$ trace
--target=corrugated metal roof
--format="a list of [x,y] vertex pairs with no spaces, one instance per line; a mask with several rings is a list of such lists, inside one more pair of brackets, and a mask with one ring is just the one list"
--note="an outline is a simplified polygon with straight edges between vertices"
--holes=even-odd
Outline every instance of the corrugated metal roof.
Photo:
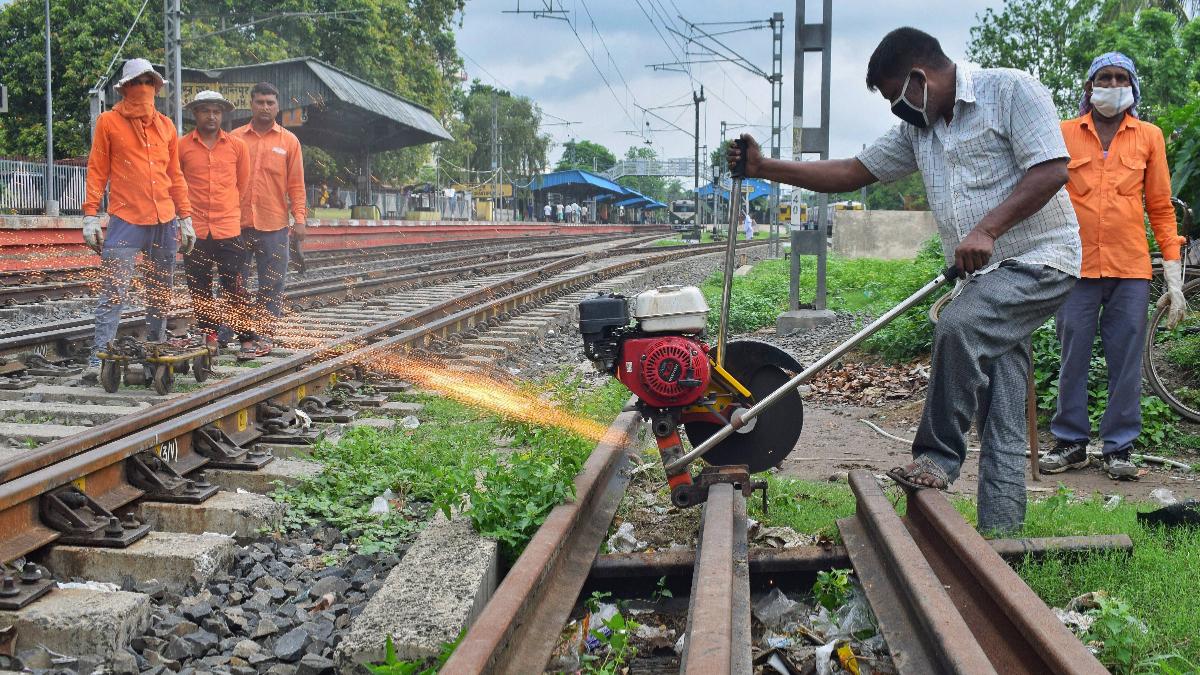
[[428,109],[366,82],[315,58],[305,58],[304,62],[342,101],[366,109],[379,115],[421,131],[432,137],[427,142],[453,139]]
[[564,170],[542,175],[535,178],[533,182],[534,191],[567,185],[574,185],[587,186],[614,193],[619,195],[632,194],[629,190],[607,179],[584,170]]

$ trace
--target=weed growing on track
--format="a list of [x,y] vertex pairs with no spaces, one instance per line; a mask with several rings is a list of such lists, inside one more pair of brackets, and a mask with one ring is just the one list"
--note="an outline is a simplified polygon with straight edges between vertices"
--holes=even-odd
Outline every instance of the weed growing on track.
[[[1092,629],[1091,638],[1105,641],[1099,658],[1115,673],[1194,673],[1200,663],[1200,528],[1143,527],[1136,519],[1137,512],[1151,510],[1158,505],[1124,502],[1112,509],[1105,509],[1105,499],[1099,494],[1080,501],[1062,487],[1055,496],[1030,503],[1023,537],[1128,534],[1135,544],[1132,553],[1114,552],[1091,553],[1080,556],[1053,556],[1040,561],[1027,560],[1013,565],[1018,573],[1048,605],[1063,607],[1076,596],[1102,589],[1111,600],[1098,610],[1100,624]],[[789,525],[801,532],[817,533],[836,538],[836,520],[854,513],[854,499],[847,485],[789,479],[769,475],[770,516],[764,516],[755,501],[750,502],[751,515],[767,526]],[[954,505],[971,523],[975,520],[974,502],[957,498]],[[897,506],[903,511],[903,499]]]
[[[560,429],[513,421],[450,400],[411,394],[404,399],[424,404],[417,430],[354,428],[335,443],[322,443],[314,450],[314,459],[326,466],[321,474],[295,487],[276,490],[275,498],[289,505],[285,523],[288,530],[326,523],[352,534],[361,552],[389,550],[412,536],[435,510],[464,513],[481,533],[499,540],[504,555],[514,560],[553,507],[573,495],[573,480],[595,443]],[[539,384],[527,385],[530,392],[576,414],[607,424],[617,415],[628,394],[615,380],[589,392],[582,382],[564,373]],[[369,514],[372,502],[388,489],[396,496],[387,515]]]

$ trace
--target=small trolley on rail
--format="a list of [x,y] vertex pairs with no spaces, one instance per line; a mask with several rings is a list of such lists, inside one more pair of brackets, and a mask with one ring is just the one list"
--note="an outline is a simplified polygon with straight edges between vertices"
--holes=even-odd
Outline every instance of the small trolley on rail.
[[108,344],[106,350],[96,353],[101,362],[99,380],[106,393],[116,393],[123,378],[126,385],[147,384],[146,379],[157,394],[165,395],[171,391],[176,374],[186,374],[190,369],[195,382],[204,382],[212,372],[213,359],[217,354],[217,348],[202,341],[198,344],[185,340],[169,340],[165,342],[146,342],[130,337],[123,337]]

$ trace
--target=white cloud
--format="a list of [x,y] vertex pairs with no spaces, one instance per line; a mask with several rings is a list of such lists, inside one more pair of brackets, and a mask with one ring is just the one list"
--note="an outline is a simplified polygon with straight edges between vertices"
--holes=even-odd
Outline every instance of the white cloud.
[[[579,31],[578,41],[566,22],[504,12],[517,8],[517,0],[473,0],[468,3],[458,41],[462,50],[484,67],[467,60],[468,75],[533,98],[548,113],[578,124],[546,128],[560,144],[571,138],[594,140],[619,153],[644,139],[624,133],[651,124],[650,141],[662,157],[692,156],[692,139],[662,121],[642,114],[633,103],[648,107],[690,102],[693,83],[686,74],[651,70],[646,65],[673,61],[682,52],[678,42],[666,30],[661,37],[643,14],[643,9],[665,16],[687,32],[675,15],[682,13],[690,21],[741,21],[768,17],[775,11],[783,11],[785,24],[783,46],[783,156],[788,157],[791,136],[795,3],[724,0],[563,0]],[[831,152],[834,157],[851,155],[895,123],[884,101],[864,85],[867,58],[883,35],[893,28],[909,24],[937,36],[952,59],[963,60],[970,28],[985,8],[1002,6],[1002,0],[939,0],[891,2],[840,0],[834,3],[831,108]],[[748,131],[765,144],[769,136],[770,89],[766,80],[732,65],[693,65],[692,74],[704,84],[708,101],[701,109],[701,143],[713,147],[719,140],[721,120],[729,121],[732,133]],[[723,36],[723,40],[760,68],[770,71],[771,39],[769,28]],[[655,111],[690,132],[695,120],[691,106]],[[805,98],[805,114],[816,124],[820,104],[815,88]],[[808,0],[809,22],[819,18],[820,0]],[[541,0],[522,0],[522,10],[542,5]],[[616,96],[606,86],[596,68],[606,76]],[[597,63],[594,68],[580,40]]]

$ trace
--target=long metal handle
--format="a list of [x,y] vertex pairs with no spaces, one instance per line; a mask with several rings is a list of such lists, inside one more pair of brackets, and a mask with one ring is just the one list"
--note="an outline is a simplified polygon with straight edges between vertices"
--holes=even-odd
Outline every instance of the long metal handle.
[[957,267],[950,266],[912,295],[863,328],[843,343],[735,418],[733,423],[727,424],[706,440],[664,468],[668,475],[681,471],[691,462],[699,458],[737,430],[752,420],[787,394],[839,359],[864,340],[927,297],[938,288],[958,276]]
[[730,309],[734,266],[736,259],[736,235],[740,212],[741,184],[745,174],[747,144],[739,137],[732,142],[741,152],[740,159],[731,170],[732,184],[730,194],[729,229],[727,238],[721,308],[719,316],[719,323],[717,339],[717,365],[724,367],[725,349],[727,338],[729,313]]

